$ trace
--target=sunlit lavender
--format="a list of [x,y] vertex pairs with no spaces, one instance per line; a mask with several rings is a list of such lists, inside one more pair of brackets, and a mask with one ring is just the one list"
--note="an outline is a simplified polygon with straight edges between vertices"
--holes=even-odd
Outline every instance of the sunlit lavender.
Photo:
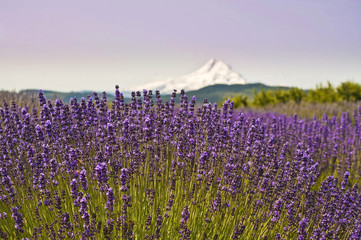
[[174,91],[169,101],[164,101],[158,91],[133,92],[131,101],[127,104],[116,85],[115,100],[109,103],[105,92],[100,96],[95,93],[85,99],[72,99],[68,104],[59,99],[51,103],[40,90],[37,108],[21,107],[19,102],[4,102],[0,111],[0,238],[7,239],[234,239],[361,239],[361,196],[360,192],[361,174],[361,107],[351,114],[345,113],[340,116],[325,115],[321,118],[301,118],[295,114],[288,116],[280,114],[234,111],[232,102],[227,101],[221,106],[187,96],[183,90],[179,93]]

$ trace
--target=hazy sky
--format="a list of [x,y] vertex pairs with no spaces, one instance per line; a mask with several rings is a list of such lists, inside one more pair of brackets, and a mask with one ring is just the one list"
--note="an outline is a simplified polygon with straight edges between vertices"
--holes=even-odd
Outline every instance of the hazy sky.
[[47,89],[64,91],[75,90],[112,90],[117,83],[123,89],[164,78],[184,75],[199,68],[211,58],[222,60],[230,65],[250,82],[261,82],[272,85],[288,85],[306,88],[314,87],[317,83],[329,81],[334,84],[351,79],[361,84],[361,0],[184,0],[180,1],[164,0],[125,1],[121,0],[63,0],[59,1],[43,0],[0,0],[0,89],[18,90],[28,88]]

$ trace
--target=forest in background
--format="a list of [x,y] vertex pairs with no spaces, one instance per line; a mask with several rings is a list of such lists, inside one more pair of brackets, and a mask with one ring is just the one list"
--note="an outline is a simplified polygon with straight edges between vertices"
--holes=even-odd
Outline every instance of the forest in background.
[[284,89],[268,90],[262,89],[259,91],[254,90],[254,95],[252,99],[243,94],[239,94],[232,97],[225,97],[224,100],[230,99],[233,103],[235,108],[246,107],[258,107],[273,106],[279,104],[293,103],[298,104],[303,102],[314,103],[325,103],[348,102],[356,102],[361,100],[361,85],[358,83],[350,81],[346,81],[335,87],[329,82],[326,85],[318,84],[315,89],[305,90],[295,87]]

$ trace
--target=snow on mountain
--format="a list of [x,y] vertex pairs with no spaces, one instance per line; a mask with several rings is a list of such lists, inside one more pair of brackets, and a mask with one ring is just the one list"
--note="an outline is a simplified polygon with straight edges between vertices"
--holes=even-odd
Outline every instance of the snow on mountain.
[[187,91],[193,90],[197,90],[207,86],[218,84],[225,84],[229,85],[236,84],[245,84],[246,80],[238,73],[232,70],[230,66],[223,62],[215,59],[210,59],[206,64],[196,71],[192,73],[183,76],[172,78],[165,79],[164,81],[158,81],[141,86],[145,89],[155,90],[159,90],[164,93],[169,93],[175,89],[179,90],[183,89]]

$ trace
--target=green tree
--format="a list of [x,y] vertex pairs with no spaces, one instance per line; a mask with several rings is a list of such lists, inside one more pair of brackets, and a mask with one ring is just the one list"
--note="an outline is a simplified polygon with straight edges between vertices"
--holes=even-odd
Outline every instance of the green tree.
[[231,101],[233,101],[234,105],[235,108],[242,107],[248,107],[249,103],[248,101],[248,97],[245,95],[239,94],[241,95],[237,95],[232,98]]
[[262,87],[260,91],[261,92],[254,91],[254,98],[252,103],[257,106],[264,106],[276,103],[273,95],[270,91],[265,91]]
[[339,100],[339,96],[336,90],[329,81],[327,84],[327,86],[323,86],[322,84],[316,86],[316,89],[311,89],[308,94],[307,99],[308,97],[308,101],[313,102],[323,103],[330,102],[335,102]]
[[286,103],[290,101],[290,96],[289,91],[285,90],[282,90],[278,89],[273,92],[273,95],[276,103]]
[[306,95],[304,91],[303,90],[296,87],[293,87],[289,89],[288,92],[290,100],[291,100],[298,104],[304,99]]
[[349,81],[345,81],[347,82],[342,82],[337,88],[337,92],[341,99],[347,101],[356,101],[361,100],[361,85],[357,83]]

